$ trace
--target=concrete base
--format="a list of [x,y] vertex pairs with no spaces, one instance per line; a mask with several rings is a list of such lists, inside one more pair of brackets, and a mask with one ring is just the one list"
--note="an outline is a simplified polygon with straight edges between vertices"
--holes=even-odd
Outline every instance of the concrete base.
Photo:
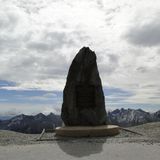
[[109,136],[113,136],[119,134],[119,126],[113,125],[104,125],[100,126],[73,126],[57,127],[55,130],[55,132],[57,136],[61,136],[74,137],[94,137]]

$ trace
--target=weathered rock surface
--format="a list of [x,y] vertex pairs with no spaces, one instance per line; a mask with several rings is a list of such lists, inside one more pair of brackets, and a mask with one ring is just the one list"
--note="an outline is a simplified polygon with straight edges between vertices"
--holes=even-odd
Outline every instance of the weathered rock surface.
[[92,51],[87,47],[83,47],[78,53],[73,60],[68,73],[66,85],[64,89],[63,96],[62,112],[61,115],[62,119],[67,126],[83,125],[88,126],[92,125],[93,126],[106,124],[106,120],[107,118],[106,114],[104,96],[102,88],[101,80],[99,74],[96,61],[96,56],[94,52]]

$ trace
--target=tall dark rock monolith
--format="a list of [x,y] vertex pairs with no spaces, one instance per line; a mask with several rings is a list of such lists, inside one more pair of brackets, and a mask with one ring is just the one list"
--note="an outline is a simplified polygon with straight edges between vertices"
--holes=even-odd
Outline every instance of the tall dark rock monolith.
[[104,96],[102,88],[101,80],[99,74],[96,61],[96,54],[87,47],[83,47],[78,53],[73,60],[68,73],[66,85],[64,89],[63,96],[63,100],[61,116],[66,126],[93,126],[102,125],[106,124],[106,120],[107,118],[106,114]]

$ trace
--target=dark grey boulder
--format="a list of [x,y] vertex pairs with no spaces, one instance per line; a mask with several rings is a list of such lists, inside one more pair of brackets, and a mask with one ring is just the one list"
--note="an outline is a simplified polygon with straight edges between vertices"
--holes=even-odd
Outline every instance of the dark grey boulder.
[[104,96],[102,88],[101,80],[99,74],[96,61],[96,54],[87,47],[83,47],[78,53],[73,60],[68,73],[66,85],[63,92],[63,100],[61,116],[66,126],[93,126],[102,125],[106,124],[107,115],[106,114]]

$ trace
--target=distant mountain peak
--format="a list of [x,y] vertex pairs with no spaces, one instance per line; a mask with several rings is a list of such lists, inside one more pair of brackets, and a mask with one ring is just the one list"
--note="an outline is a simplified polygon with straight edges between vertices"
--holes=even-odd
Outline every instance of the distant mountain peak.
[[53,126],[57,127],[62,125],[62,121],[59,115],[50,114],[47,116],[46,116],[42,113],[40,113],[34,116],[33,115],[31,116],[22,114],[14,117],[9,120],[1,121],[0,122],[0,129],[3,129],[16,131],[26,133],[41,133],[41,132],[44,128],[49,129],[53,129]]
[[137,125],[150,122],[159,121],[160,121],[160,111],[156,112],[153,114],[152,114],[141,109],[133,109],[127,108],[129,109],[120,108],[122,109],[116,109],[112,111],[108,112],[108,122],[112,124],[116,124],[122,126],[130,126]]
[[[55,127],[60,126],[62,125],[62,121],[60,116],[53,113],[48,114],[50,115],[45,115],[42,113],[40,113],[34,116],[32,115],[26,115],[22,114],[14,117],[9,120],[1,120],[0,123],[0,129],[3,129],[16,131],[26,133],[39,133],[41,132],[43,128],[49,129],[53,129],[53,125],[55,125]],[[120,108],[122,109],[117,109],[108,112],[108,123],[115,124],[122,126],[131,126],[152,122],[160,121],[160,110],[154,113],[150,113],[145,111],[141,109],[129,109]]]
[[55,114],[51,112],[47,115],[50,116],[54,116]]

